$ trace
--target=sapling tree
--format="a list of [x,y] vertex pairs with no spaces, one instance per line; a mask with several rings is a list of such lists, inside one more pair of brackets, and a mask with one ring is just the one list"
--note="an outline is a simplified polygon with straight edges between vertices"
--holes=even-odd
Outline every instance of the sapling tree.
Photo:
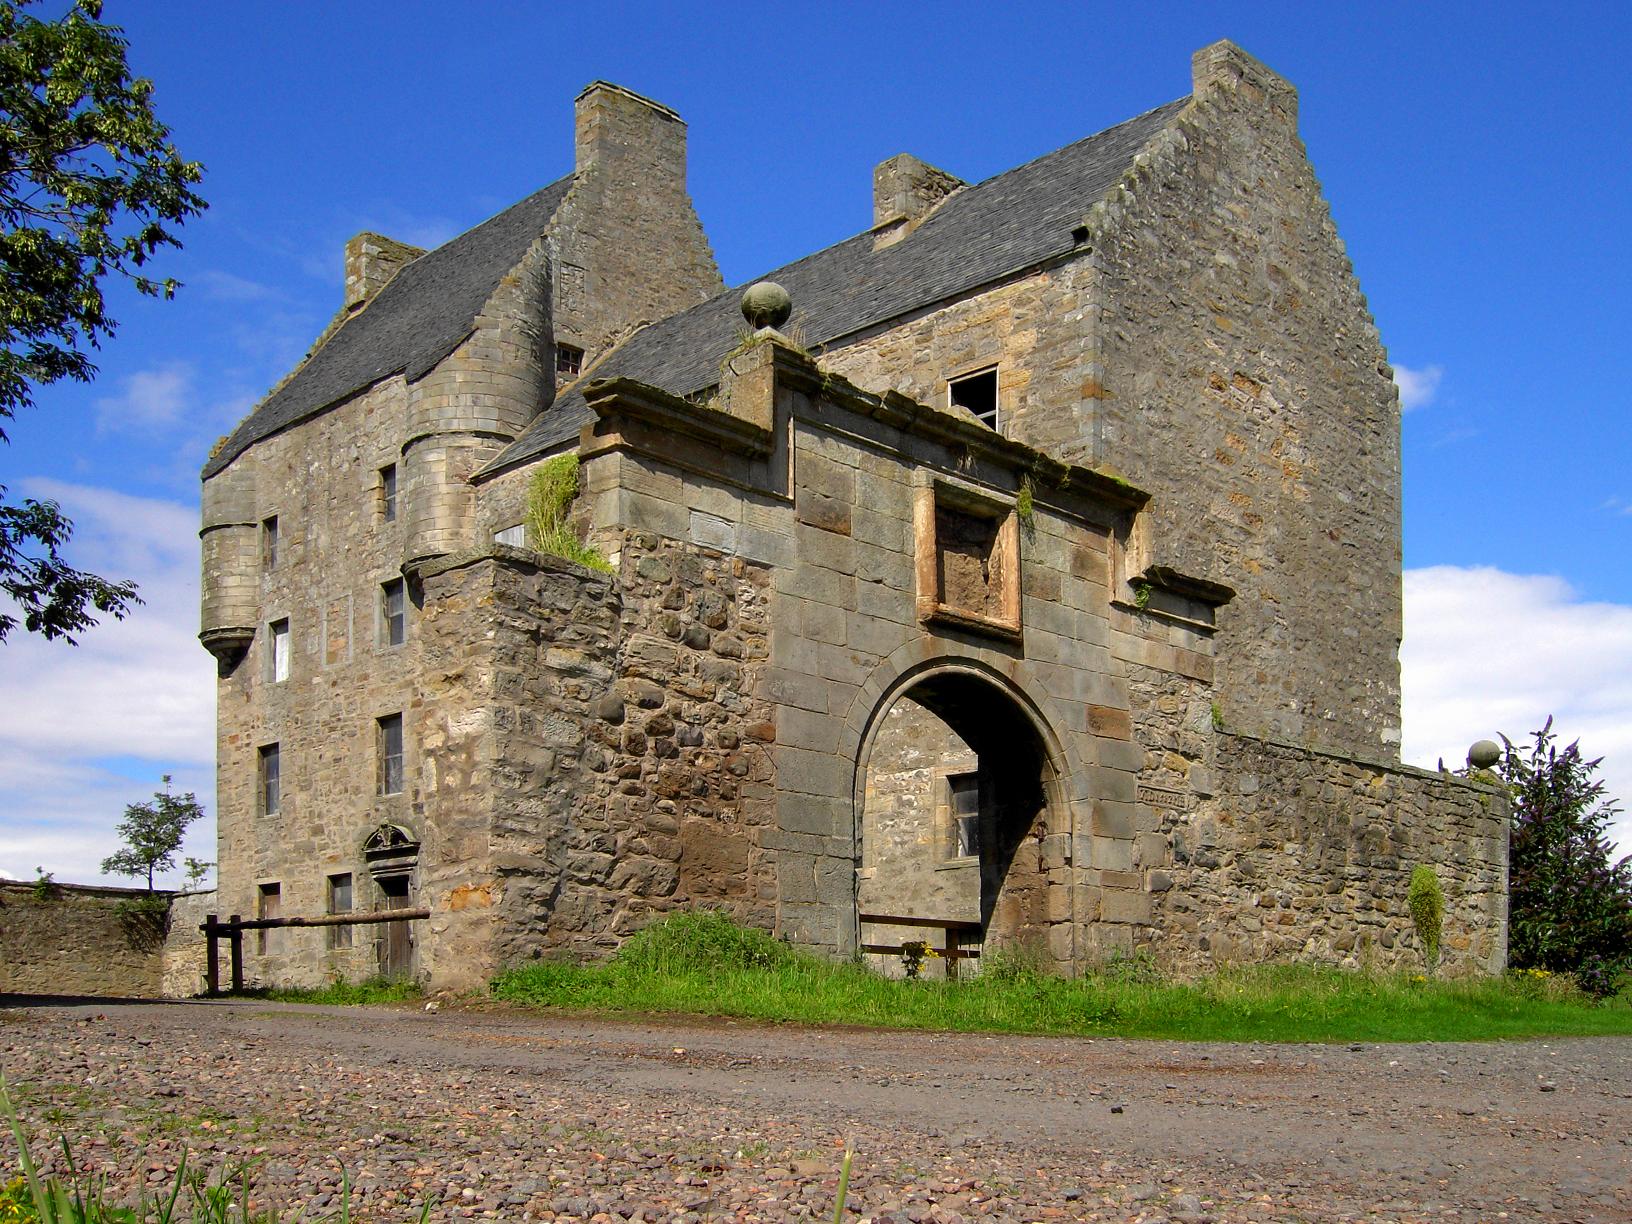
[[1611,994],[1632,964],[1632,855],[1614,860],[1606,830],[1619,809],[1605,798],[1605,784],[1595,776],[1602,759],[1584,759],[1577,742],[1559,749],[1550,719],[1523,750],[1504,737],[1505,751],[1495,768],[1511,790],[1509,929],[1509,961],[1514,968],[1536,968],[1572,976],[1584,989],[1596,994]]
[[124,843],[122,848],[102,861],[101,870],[108,874],[146,878],[148,890],[154,891],[156,873],[173,868],[187,828],[204,815],[203,809],[191,792],[179,795],[171,794],[171,775],[164,775],[164,790],[155,792],[151,802],[128,805],[117,830]]

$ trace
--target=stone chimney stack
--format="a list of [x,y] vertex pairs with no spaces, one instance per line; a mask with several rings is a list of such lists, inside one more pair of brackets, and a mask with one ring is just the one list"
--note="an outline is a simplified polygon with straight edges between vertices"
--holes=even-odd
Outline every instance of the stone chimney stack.
[[1267,106],[1279,118],[1296,126],[1298,102],[1296,89],[1291,83],[1228,40],[1221,40],[1195,51],[1192,57],[1193,93],[1197,100],[1232,93],[1240,100]]
[[575,169],[580,175],[596,164],[627,163],[661,182],[684,185],[686,178],[686,125],[675,110],[616,85],[598,80],[587,86],[575,100]]
[[964,185],[963,181],[908,154],[901,154],[880,163],[875,169],[873,185],[875,250],[891,245],[907,235],[934,211],[944,199]]
[[405,244],[375,233],[362,232],[350,239],[345,245],[345,308],[349,313],[358,310],[377,294],[405,264],[425,253],[422,249]]

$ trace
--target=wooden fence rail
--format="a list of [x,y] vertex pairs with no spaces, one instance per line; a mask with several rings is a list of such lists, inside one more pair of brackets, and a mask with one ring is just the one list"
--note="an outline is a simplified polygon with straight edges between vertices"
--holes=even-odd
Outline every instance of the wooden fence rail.
[[276,928],[353,926],[429,919],[430,911],[426,908],[404,908],[398,909],[305,917],[283,917],[246,920],[235,914],[225,922],[219,922],[217,914],[209,914],[199,928],[206,940],[206,995],[219,996],[219,958],[218,941],[224,939],[229,943],[231,990],[236,994],[243,990],[242,933],[247,930],[263,930]]

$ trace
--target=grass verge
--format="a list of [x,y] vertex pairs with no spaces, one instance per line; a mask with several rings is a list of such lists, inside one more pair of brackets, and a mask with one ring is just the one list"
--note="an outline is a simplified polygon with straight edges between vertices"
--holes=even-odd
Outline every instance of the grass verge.
[[413,1000],[422,997],[422,988],[411,979],[377,977],[358,982],[337,980],[318,988],[276,988],[246,993],[276,1001],[332,1005],[363,1005],[393,1003]]
[[762,932],[737,927],[721,914],[677,914],[634,937],[609,962],[589,966],[542,960],[502,973],[491,986],[494,997],[522,1005],[606,1012],[696,1013],[809,1024],[854,1024],[896,1028],[1135,1037],[1208,1041],[1323,1042],[1465,1041],[1542,1036],[1632,1034],[1632,998],[1627,991],[1598,1004],[1561,979],[1529,971],[1498,978],[1428,980],[1420,975],[1363,973],[1296,965],[1242,967],[1193,981],[1164,981],[1142,962],[1127,962],[1070,981],[1049,976],[1014,958],[992,957],[981,975],[964,983],[887,979],[859,965],[831,962],[781,944]]

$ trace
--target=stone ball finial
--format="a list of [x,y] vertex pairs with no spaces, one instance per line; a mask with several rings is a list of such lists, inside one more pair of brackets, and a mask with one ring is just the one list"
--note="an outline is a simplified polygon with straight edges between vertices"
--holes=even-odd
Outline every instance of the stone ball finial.
[[1480,769],[1489,769],[1495,766],[1502,756],[1502,750],[1493,740],[1482,739],[1472,744],[1468,751],[1467,759],[1470,766]]
[[749,286],[742,296],[740,307],[745,320],[756,329],[768,327],[778,328],[789,319],[792,309],[791,295],[779,284],[768,281],[761,281]]

